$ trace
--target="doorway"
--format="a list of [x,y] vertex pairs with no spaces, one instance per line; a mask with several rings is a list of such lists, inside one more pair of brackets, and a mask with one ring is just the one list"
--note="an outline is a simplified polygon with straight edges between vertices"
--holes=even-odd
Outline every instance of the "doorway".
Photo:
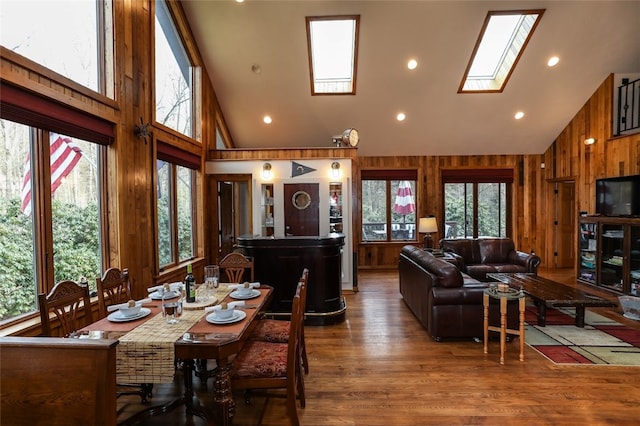
[[575,181],[570,180],[558,181],[554,183],[555,187],[555,209],[554,232],[555,245],[554,248],[555,268],[573,268],[576,264],[575,254],[576,252],[576,230],[577,226],[576,221],[577,215],[575,209]]
[[303,184],[284,184],[284,193],[285,234],[295,236],[315,236],[319,235],[319,184],[315,183]]
[[226,255],[235,251],[238,236],[252,233],[252,210],[251,175],[213,175],[210,182],[211,198],[216,200],[215,212],[209,221],[211,231],[209,240],[216,243],[211,245],[210,259],[212,263],[216,263]]

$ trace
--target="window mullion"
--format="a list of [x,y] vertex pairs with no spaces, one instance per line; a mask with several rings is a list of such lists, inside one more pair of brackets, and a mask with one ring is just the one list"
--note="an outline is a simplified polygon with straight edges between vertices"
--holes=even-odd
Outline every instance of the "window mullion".
[[174,164],[170,164],[171,170],[170,185],[171,203],[170,201],[171,230],[172,261],[176,266],[179,262],[178,233],[178,220],[177,197],[177,177],[178,179],[177,166]]
[[35,277],[37,284],[38,292],[48,293],[53,287],[55,283],[52,219],[51,186],[51,176],[49,140],[49,132],[32,128],[31,136],[32,164],[32,213],[35,235],[35,252],[36,264]]

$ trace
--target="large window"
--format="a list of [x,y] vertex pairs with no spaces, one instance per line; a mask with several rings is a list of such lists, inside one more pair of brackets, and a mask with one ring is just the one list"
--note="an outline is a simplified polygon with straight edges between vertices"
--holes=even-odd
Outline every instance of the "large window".
[[5,120],[0,121],[0,321],[37,311],[37,293],[49,291],[56,282],[67,279],[78,280],[85,277],[91,288],[95,290],[95,277],[101,275],[103,246],[101,231],[101,199],[103,191],[100,179],[100,172],[103,147],[95,143]]
[[73,1],[3,1],[0,10],[0,43],[6,48],[48,68],[86,87],[109,96],[113,96],[113,70],[104,68],[106,64],[113,64],[112,25],[111,1],[77,0]]
[[195,218],[196,200],[196,179],[195,162],[190,163],[180,158],[173,158],[167,153],[162,151],[166,145],[161,145],[157,163],[157,215],[158,237],[158,261],[161,270],[196,257],[196,222]]
[[511,187],[513,179],[513,171],[503,169],[497,170],[491,169],[489,170],[457,170],[443,171],[442,176],[444,191],[445,220],[444,229],[445,238],[509,237],[511,232]]
[[417,241],[415,192],[416,184],[416,170],[396,171],[362,170],[362,241]]
[[156,0],[155,25],[155,121],[189,137],[193,137],[193,113],[194,109],[193,82],[194,78],[193,67],[174,23],[167,5],[164,0]]

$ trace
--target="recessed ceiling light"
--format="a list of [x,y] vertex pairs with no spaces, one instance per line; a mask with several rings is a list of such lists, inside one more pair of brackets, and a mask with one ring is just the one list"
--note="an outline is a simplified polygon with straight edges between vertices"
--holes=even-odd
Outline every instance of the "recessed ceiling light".
[[256,74],[260,74],[261,72],[261,66],[259,64],[255,63],[251,65],[251,71]]
[[263,117],[263,122],[266,124],[271,124],[272,122],[272,118],[268,115],[267,115]]
[[520,111],[519,111],[515,113],[514,118],[518,120],[522,119],[524,116],[525,115],[524,112]]
[[407,64],[408,69],[412,70],[416,68],[417,66],[417,61],[414,59],[410,59]]
[[406,116],[403,112],[397,114],[396,119],[399,121],[404,121],[406,117]]
[[234,0],[238,3],[242,3],[245,1],[243,0]]
[[552,67],[558,64],[559,60],[559,57],[555,56],[552,57],[548,59],[547,65],[550,67]]

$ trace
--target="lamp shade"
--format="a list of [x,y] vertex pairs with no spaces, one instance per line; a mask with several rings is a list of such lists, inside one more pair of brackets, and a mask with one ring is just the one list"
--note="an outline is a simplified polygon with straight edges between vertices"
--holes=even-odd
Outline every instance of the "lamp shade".
[[424,218],[420,218],[419,221],[418,232],[421,233],[430,233],[437,232],[438,228],[436,218],[434,217],[428,217]]

